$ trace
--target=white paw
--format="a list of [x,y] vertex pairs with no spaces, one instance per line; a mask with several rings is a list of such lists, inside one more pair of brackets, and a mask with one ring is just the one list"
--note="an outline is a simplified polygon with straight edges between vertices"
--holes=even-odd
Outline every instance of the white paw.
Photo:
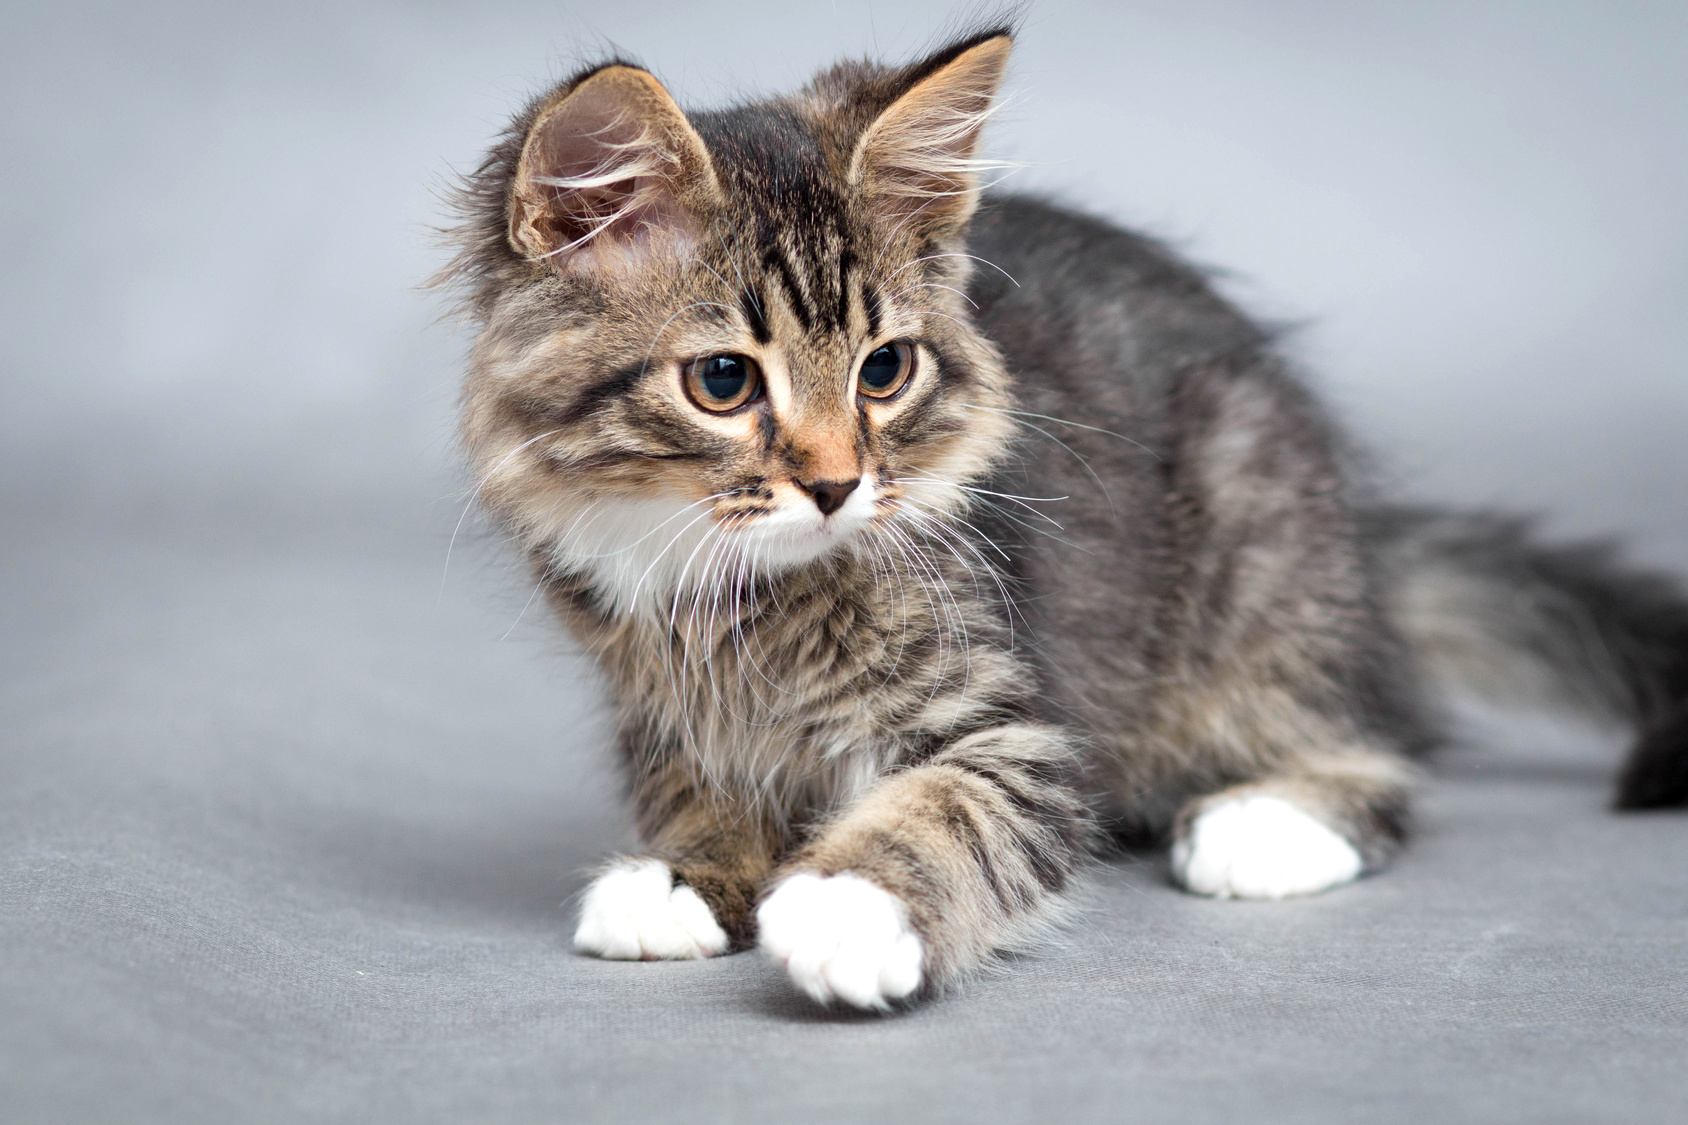
[[1221,802],[1199,815],[1172,851],[1172,871],[1182,886],[1195,893],[1223,898],[1272,899],[1315,893],[1355,879],[1363,868],[1361,857],[1347,839],[1284,799],[1260,795]]
[[879,1009],[914,992],[921,984],[923,948],[919,937],[907,924],[905,907],[897,898],[865,879],[848,873],[826,877],[800,873],[784,880],[763,903],[757,913],[761,949],[785,967],[795,985],[824,1005],[836,998],[862,1009]]
[[657,858],[620,861],[596,879],[584,896],[574,946],[578,951],[609,959],[630,960],[692,959],[714,956],[725,952],[729,940],[707,906],[690,886],[675,886],[669,866]]

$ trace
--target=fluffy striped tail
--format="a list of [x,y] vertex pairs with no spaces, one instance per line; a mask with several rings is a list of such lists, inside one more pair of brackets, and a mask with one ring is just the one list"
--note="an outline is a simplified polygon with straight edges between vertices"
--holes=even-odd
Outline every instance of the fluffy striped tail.
[[1676,581],[1621,566],[1609,544],[1544,547],[1532,541],[1528,521],[1487,515],[1392,509],[1369,516],[1391,616],[1412,650],[1429,691],[1445,703],[1474,696],[1489,703],[1578,710],[1596,719],[1627,723],[1637,738],[1622,772],[1615,801],[1617,808],[1638,809],[1688,804],[1688,599]]

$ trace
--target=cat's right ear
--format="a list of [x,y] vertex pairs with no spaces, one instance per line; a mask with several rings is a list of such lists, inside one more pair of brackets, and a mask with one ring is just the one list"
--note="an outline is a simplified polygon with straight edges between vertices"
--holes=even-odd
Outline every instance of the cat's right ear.
[[651,74],[634,66],[614,64],[598,69],[558,93],[536,113],[526,136],[508,198],[509,241],[522,257],[548,263],[558,272],[629,269],[656,255],[681,250],[695,239],[699,215],[718,194],[717,181],[704,143],[671,96]]

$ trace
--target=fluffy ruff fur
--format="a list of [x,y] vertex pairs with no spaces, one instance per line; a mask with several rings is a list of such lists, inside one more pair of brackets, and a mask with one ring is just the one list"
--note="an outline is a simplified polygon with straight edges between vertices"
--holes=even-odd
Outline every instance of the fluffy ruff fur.
[[[1508,523],[1379,510],[1365,502],[1326,416],[1273,352],[1270,337],[1217,298],[1200,275],[1146,239],[1032,200],[981,196],[977,142],[1008,56],[1007,32],[967,37],[910,67],[844,63],[793,96],[687,116],[648,73],[620,61],[583,71],[533,102],[466,186],[454,279],[480,328],[463,397],[462,434],[481,500],[523,549],[552,609],[606,674],[645,855],[609,867],[585,895],[576,946],[599,957],[707,957],[758,943],[814,999],[877,1010],[950,987],[995,954],[1033,944],[1059,919],[1075,871],[1108,835],[1171,845],[1175,880],[1201,895],[1271,898],[1322,891],[1385,864],[1405,834],[1410,755],[1435,741],[1438,691],[1556,693],[1633,722],[1646,733],[1622,785],[1624,805],[1680,803],[1688,794],[1688,610],[1667,583],[1627,575],[1595,553],[1539,551]],[[709,357],[728,357],[717,396],[695,374]]]

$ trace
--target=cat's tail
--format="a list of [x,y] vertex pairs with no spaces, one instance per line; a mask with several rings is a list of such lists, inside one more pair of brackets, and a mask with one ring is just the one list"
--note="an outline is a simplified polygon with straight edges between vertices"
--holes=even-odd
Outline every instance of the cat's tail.
[[1532,540],[1528,521],[1489,515],[1388,508],[1366,516],[1383,574],[1387,611],[1411,649],[1427,688],[1445,704],[1473,698],[1489,703],[1578,710],[1595,719],[1627,724],[1637,736],[1620,778],[1615,805],[1626,810],[1688,804],[1688,596],[1670,579],[1621,566],[1607,544],[1544,546]]

